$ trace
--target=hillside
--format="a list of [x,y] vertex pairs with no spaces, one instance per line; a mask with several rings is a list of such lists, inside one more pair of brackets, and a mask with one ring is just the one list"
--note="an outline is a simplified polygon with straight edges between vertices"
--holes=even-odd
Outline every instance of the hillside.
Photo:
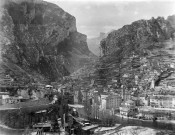
[[92,61],[96,56],[89,51],[86,40],[87,40],[87,36],[78,32],[76,26],[76,21],[75,17],[66,12],[57,5],[40,0],[8,0],[4,1],[0,11],[0,48],[1,52],[0,57],[0,77],[2,78],[8,74],[17,81],[15,82],[27,84],[33,82],[40,82],[44,83],[47,82],[58,81],[64,76],[66,76],[82,67],[86,64]]
[[97,73],[102,72],[99,79],[103,79],[107,83],[101,83],[103,84],[116,86],[114,87],[119,88],[122,86],[129,90],[136,88],[136,89],[143,90],[149,89],[151,85],[150,85],[152,81],[154,81],[154,85],[158,86],[162,84],[162,80],[163,81],[174,73],[174,61],[175,41],[174,36],[175,30],[173,27],[173,21],[169,22],[170,19],[167,20],[162,17],[154,18],[148,20],[142,20],[136,21],[129,25],[126,25],[119,29],[109,33],[107,37],[101,41],[100,45],[101,45],[104,56],[102,57],[98,66]]

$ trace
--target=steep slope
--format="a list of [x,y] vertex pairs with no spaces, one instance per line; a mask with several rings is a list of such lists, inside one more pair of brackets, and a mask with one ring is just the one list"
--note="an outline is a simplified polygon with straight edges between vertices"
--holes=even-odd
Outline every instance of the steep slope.
[[107,37],[102,43],[101,45],[103,48],[104,54],[112,54],[110,53],[115,52],[119,49],[129,47],[127,50],[129,50],[128,51],[133,49],[136,50],[147,48],[150,46],[154,46],[149,43],[154,43],[164,41],[164,40],[172,38],[173,34],[173,29],[170,23],[163,18],[159,17],[156,19],[152,18],[151,20],[141,20],[134,22],[130,25],[126,25],[121,28],[121,29],[111,32]]
[[[101,60],[99,66],[98,73],[100,70],[104,74],[102,79],[107,81],[107,85],[112,83],[110,82],[114,82],[118,85],[114,85],[120,88],[122,84],[126,89],[130,90],[132,88],[147,89],[150,85],[151,81],[155,81],[164,79],[163,75],[164,76],[169,77],[173,71],[174,55],[175,48],[174,35],[175,31],[172,24],[167,20],[161,17],[156,18],[158,19],[153,18],[149,20],[141,20],[134,22],[130,25],[126,25],[119,29],[112,32],[108,34],[107,38],[106,38],[101,41],[101,45],[104,55]],[[154,84],[159,85],[158,83]]]
[[44,82],[57,81],[64,76],[69,74],[75,71],[87,63],[91,61],[96,57],[89,51],[86,40],[87,39],[86,35],[77,32],[76,25],[76,19],[71,15],[56,5],[40,0],[7,0],[1,8],[0,13],[1,20],[0,21],[0,45],[1,53],[0,58],[1,74],[1,78],[8,74],[12,77],[16,79],[17,82],[21,82],[27,83],[41,81],[39,82]]

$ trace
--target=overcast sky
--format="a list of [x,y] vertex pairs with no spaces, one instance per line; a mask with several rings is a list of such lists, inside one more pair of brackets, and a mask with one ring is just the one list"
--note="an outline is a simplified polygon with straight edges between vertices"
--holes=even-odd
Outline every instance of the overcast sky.
[[72,15],[76,17],[77,27],[78,31],[88,36],[88,38],[94,37],[99,35],[100,32],[108,32],[113,29],[117,29],[122,27],[124,25],[132,23],[134,21],[141,19],[149,19],[152,17],[162,16],[166,18],[167,18],[167,16],[175,14],[175,0],[154,0],[156,1],[150,0],[140,0],[142,1],[134,0],[45,0],[56,4],[66,11]]

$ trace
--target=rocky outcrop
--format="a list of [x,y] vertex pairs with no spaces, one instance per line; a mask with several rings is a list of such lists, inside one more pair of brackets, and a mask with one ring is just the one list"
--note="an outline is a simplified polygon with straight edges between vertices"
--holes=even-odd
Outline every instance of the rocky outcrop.
[[[106,74],[104,79],[108,81],[107,84],[110,84],[110,82],[117,82],[117,87],[121,87],[121,85],[128,89],[140,86],[139,89],[147,89],[151,82],[153,80],[161,82],[161,79],[164,79],[163,74],[165,71],[165,74],[170,74],[173,69],[171,63],[174,63],[174,55],[175,47],[174,36],[175,30],[173,27],[173,19],[165,20],[162,16],[157,18],[153,18],[149,20],[141,20],[131,23],[133,24],[123,26],[123,27],[108,34],[106,38],[101,41],[101,45],[104,55],[101,61],[99,66],[103,73]],[[168,78],[171,75],[167,75]]]
[[107,38],[105,39],[101,42],[101,46],[103,49],[103,53],[106,54],[110,54],[117,51],[119,49],[123,48],[127,48],[127,50],[132,49],[136,49],[134,50],[146,48],[151,44],[146,45],[146,43],[154,43],[163,41],[167,39],[173,38],[173,35],[174,31],[171,24],[168,21],[161,17],[156,18],[158,19],[153,18],[149,20],[141,20],[134,22],[130,25],[126,25],[119,29],[112,32],[108,34]]
[[90,52],[87,46],[86,39],[87,39],[86,35],[77,32],[76,23],[76,19],[71,15],[56,5],[51,3],[45,2],[41,0],[9,0],[4,3],[1,9],[0,14],[1,19],[0,26],[0,45],[1,53],[0,58],[1,64],[1,76],[8,74],[13,77],[19,82],[23,82],[27,83],[40,81],[41,82],[57,81],[64,76],[68,75],[93,60],[92,59],[96,57]]

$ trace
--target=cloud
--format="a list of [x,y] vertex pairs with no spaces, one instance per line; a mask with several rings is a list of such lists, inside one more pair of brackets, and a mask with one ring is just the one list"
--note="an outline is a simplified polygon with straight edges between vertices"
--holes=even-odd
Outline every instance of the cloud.
[[0,8],[2,8],[7,2],[7,0],[1,0],[0,3]]
[[123,26],[124,25],[132,23],[134,21],[141,19],[150,19],[151,17],[155,17],[162,16],[166,18],[169,15],[175,14],[175,1],[173,0],[167,0],[169,1],[161,0],[156,1],[150,0],[118,0],[117,1],[111,0],[102,0],[102,2],[97,0],[83,0],[79,1],[75,0],[68,1],[70,0],[52,0],[52,1],[71,14],[76,17],[77,27],[78,31],[92,37],[93,36],[98,36],[100,32],[105,32],[109,30],[110,29],[117,29]]
[[91,6],[86,6],[85,8],[88,10],[92,9],[91,8]]
[[134,10],[134,15],[138,15],[139,12],[136,10],[135,12]]

